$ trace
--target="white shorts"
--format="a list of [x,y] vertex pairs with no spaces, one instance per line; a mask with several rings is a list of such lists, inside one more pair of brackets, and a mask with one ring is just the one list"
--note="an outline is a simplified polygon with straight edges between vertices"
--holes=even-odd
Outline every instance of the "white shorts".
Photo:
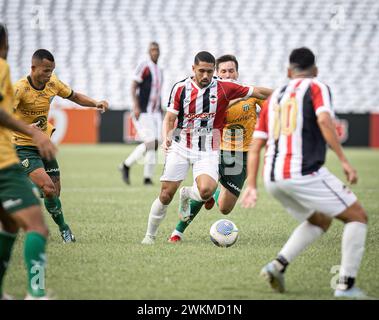
[[137,132],[137,140],[145,142],[150,142],[156,140],[161,141],[162,120],[162,116],[160,112],[156,112],[152,113],[141,113],[137,121],[133,115],[132,120]]
[[308,175],[296,178],[282,180],[274,182],[270,181],[265,181],[266,190],[278,200],[293,217],[300,221],[306,220],[315,212],[320,212],[330,217],[334,217],[340,214],[357,201],[355,194],[351,191],[336,177],[323,167],[318,172]]
[[205,174],[211,177],[217,182],[219,178],[218,172],[219,156],[219,151],[198,152],[189,154],[184,152],[173,143],[173,144],[166,156],[164,168],[160,181],[181,181],[185,179],[191,164],[193,167],[193,179],[195,180],[198,176]]

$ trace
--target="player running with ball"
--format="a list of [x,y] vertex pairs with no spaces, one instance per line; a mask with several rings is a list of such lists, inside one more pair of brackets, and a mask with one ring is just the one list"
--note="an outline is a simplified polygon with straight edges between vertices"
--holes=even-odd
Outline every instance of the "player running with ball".
[[[209,52],[202,51],[195,56],[193,68],[194,77],[189,77],[175,84],[171,92],[169,103],[163,125],[162,135],[163,149],[167,152],[163,175],[160,179],[162,183],[159,197],[153,202],[149,216],[147,229],[143,244],[153,244],[160,224],[166,215],[167,209],[181,183],[185,178],[191,165],[193,166],[194,183],[192,187],[184,187],[180,191],[181,212],[183,216],[189,216],[189,203],[190,199],[200,202],[206,201],[211,198],[217,187],[218,181],[218,171],[220,135],[224,125],[225,113],[230,101],[241,98],[255,97],[259,99],[265,99],[271,91],[266,89],[240,85],[231,81],[221,80],[213,77],[216,60]],[[174,126],[177,119],[176,130]]]
[[[247,151],[251,142],[254,129],[257,117],[257,108],[261,107],[264,100],[252,97],[247,99],[238,99],[231,102],[226,113],[226,123],[223,132],[221,147],[221,154],[219,168],[219,180],[221,187],[217,189],[212,198],[205,203],[206,209],[210,209],[216,203],[221,213],[226,215],[232,211],[237,201],[246,178]],[[216,72],[218,77],[226,80],[230,79],[234,80],[238,80],[238,61],[234,55],[225,55],[220,57],[216,61]],[[179,221],[168,242],[176,243],[181,240],[186,229],[200,211],[204,203],[203,201],[190,200],[190,217],[185,221]]]

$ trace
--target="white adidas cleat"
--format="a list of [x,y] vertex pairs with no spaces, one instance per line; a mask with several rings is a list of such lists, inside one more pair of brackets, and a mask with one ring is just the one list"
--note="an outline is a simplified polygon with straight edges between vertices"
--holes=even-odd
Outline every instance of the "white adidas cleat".
[[184,222],[188,221],[190,218],[190,199],[187,194],[184,186],[180,189],[179,216],[180,220]]
[[14,297],[6,293],[3,293],[1,297],[0,296],[0,300],[4,301],[9,300],[15,300]]
[[145,235],[144,239],[142,240],[141,244],[148,245],[153,245],[155,242],[155,237],[149,235]]
[[360,289],[354,286],[352,288],[348,289],[342,289],[337,287],[334,293],[334,297],[339,298],[361,299],[369,299],[369,297]]
[[25,300],[51,300],[47,295],[39,297],[37,297],[33,296],[28,293],[24,299]]
[[273,290],[277,292],[282,293],[285,291],[285,287],[284,274],[278,270],[273,262],[271,262],[264,266],[261,271],[259,276],[263,277],[266,281],[268,281]]

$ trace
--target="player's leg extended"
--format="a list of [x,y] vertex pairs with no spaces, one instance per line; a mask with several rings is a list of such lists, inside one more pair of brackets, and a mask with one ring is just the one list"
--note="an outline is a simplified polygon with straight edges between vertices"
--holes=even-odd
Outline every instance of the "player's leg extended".
[[137,146],[129,156],[125,160],[121,166],[123,177],[124,183],[130,184],[130,169],[134,164],[145,156],[146,156],[145,160],[144,175],[149,175],[148,179],[152,180],[151,179],[153,173],[154,165],[152,165],[155,159],[155,137],[151,129],[154,123],[153,123],[151,115],[145,113],[141,113],[138,119],[132,118],[133,122],[139,137],[143,142]]
[[363,208],[357,200],[353,205],[349,206],[346,210],[336,217],[338,219],[345,223],[342,240],[342,255],[339,282],[335,294],[336,297],[349,297],[364,298],[366,295],[354,286],[356,277],[362,260],[367,230],[367,216]]
[[34,206],[23,209],[12,214],[12,218],[14,218],[18,225],[23,228],[26,233],[24,245],[24,257],[26,265],[28,278],[28,294],[27,299],[46,297],[45,286],[45,279],[46,255],[45,251],[48,232],[47,226],[44,221],[42,211],[40,206]]
[[219,175],[218,168],[219,156],[219,152],[211,152],[206,154],[199,154],[199,158],[193,161],[193,172],[194,182],[191,187],[184,187],[180,189],[180,197],[179,216],[182,221],[187,221],[190,217],[190,199],[199,202],[205,202],[211,198],[217,188]]
[[54,221],[58,226],[64,241],[66,242],[70,242],[71,236],[67,237],[63,237],[69,229],[70,231],[69,226],[65,223],[61,202],[58,195],[58,191],[56,188],[54,183],[51,178],[46,172],[44,168],[39,168],[29,173],[29,177],[42,191],[44,195],[44,201],[45,207],[51,216]]
[[148,220],[148,224],[145,237],[142,242],[142,244],[153,244],[156,237],[159,226],[165,217],[166,216],[167,208],[169,204],[172,200],[176,192],[180,185],[181,181],[162,181],[161,186],[160,194],[158,198],[154,200],[150,211]]
[[2,289],[2,285],[3,281],[11,256],[13,246],[17,237],[18,227],[14,220],[11,219],[8,214],[6,214],[0,203],[0,300],[6,299],[6,295],[4,293]]
[[[14,165],[4,170],[0,170],[0,199],[2,203],[2,207],[0,210],[0,218],[4,228],[9,234],[2,233],[0,249],[2,258],[10,254],[11,247],[17,231],[19,227],[23,228],[26,232],[24,252],[28,275],[28,289],[30,295],[37,296],[44,296],[44,264],[45,244],[48,233],[47,227],[44,222],[37,189],[31,182],[22,168],[18,165]],[[43,286],[33,287],[32,284],[40,284]]]
[[158,147],[158,140],[154,139],[156,140],[145,142],[146,148],[145,160],[144,167],[144,184],[147,185],[151,185],[152,183],[152,179],[154,174],[154,170],[156,165],[156,158]]
[[172,233],[170,237],[169,242],[175,242],[180,241],[183,236],[184,232],[189,225],[195,218],[200,211],[204,203],[205,202],[200,202],[192,199],[191,198],[189,202],[190,206],[190,216],[188,220],[186,221],[179,220],[174,231]]
[[72,233],[71,229],[65,221],[63,213],[62,206],[60,199],[61,186],[60,177],[60,172],[59,165],[56,159],[50,160],[52,161],[43,160],[44,165],[46,172],[50,178],[54,185],[55,189],[55,196],[51,197],[44,197],[45,206],[59,227],[60,232],[64,242],[74,242],[76,241],[75,237]]

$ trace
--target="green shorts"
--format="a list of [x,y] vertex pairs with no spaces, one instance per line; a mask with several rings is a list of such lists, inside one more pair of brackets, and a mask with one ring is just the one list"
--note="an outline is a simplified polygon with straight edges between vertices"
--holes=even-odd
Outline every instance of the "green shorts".
[[33,146],[16,146],[16,149],[18,156],[25,171],[28,174],[39,168],[44,168],[46,172],[49,176],[59,176],[60,172],[58,163],[56,159],[49,161],[42,159],[37,148]]
[[221,160],[219,166],[220,183],[228,190],[238,198],[245,182],[247,173],[246,166],[247,168],[247,152],[241,152],[227,151],[221,150]]
[[11,213],[36,205],[40,205],[39,198],[39,193],[38,189],[32,183],[28,177],[20,164],[16,164],[0,170],[0,205],[7,213]]

